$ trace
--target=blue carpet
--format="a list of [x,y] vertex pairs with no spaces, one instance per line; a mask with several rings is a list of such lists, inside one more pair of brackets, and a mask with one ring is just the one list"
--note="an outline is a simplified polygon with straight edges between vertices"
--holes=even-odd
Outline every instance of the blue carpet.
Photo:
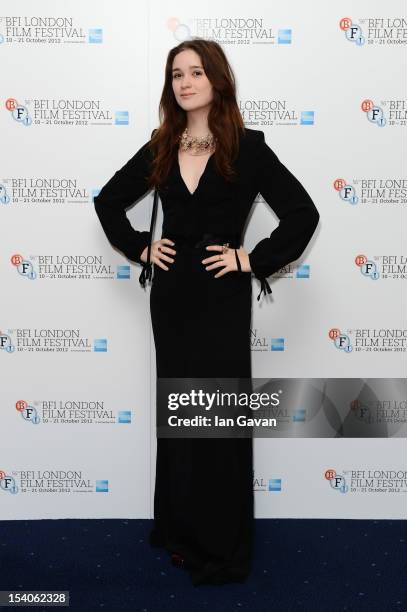
[[252,574],[246,583],[219,586],[205,585],[194,587],[185,571],[172,566],[167,552],[149,547],[148,535],[153,523],[149,520],[86,520],[62,519],[64,520],[1,521],[0,590],[69,590],[71,605],[66,609],[75,612],[105,611],[158,612],[193,612],[198,611],[217,612],[246,611],[289,612],[293,611],[326,612],[348,611],[363,612],[407,611],[407,577],[406,522],[394,520],[284,519],[256,519],[255,555]]

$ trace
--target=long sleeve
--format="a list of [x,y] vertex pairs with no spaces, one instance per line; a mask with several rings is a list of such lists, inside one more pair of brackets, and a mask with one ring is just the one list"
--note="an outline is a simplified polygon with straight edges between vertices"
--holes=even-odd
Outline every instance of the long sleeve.
[[129,259],[138,263],[143,264],[140,258],[141,254],[150,241],[150,232],[137,230],[133,228],[126,214],[126,208],[138,200],[149,191],[147,181],[150,170],[151,154],[147,147],[148,140],[123,167],[118,170],[103,187],[98,195],[94,197],[94,206],[105,234],[112,245],[116,247]]
[[265,278],[274,273],[289,263],[299,258],[308,244],[317,226],[320,216],[309,194],[295,176],[281,163],[276,155],[265,141],[264,132],[259,131],[259,141],[256,145],[257,172],[258,190],[279,219],[279,226],[273,230],[270,236],[260,240],[248,255],[253,274],[261,281],[261,289],[258,300],[262,291],[272,292]]

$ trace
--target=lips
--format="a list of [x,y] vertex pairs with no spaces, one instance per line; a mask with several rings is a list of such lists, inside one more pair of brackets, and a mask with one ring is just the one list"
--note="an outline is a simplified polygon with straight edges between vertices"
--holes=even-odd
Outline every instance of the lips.
[[192,96],[195,94],[181,94],[181,97],[183,97],[187,98]]

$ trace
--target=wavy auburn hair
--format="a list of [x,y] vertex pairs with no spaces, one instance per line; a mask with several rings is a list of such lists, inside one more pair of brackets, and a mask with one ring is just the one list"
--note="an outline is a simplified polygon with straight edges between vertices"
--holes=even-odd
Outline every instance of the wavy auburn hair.
[[152,170],[148,182],[151,188],[162,185],[168,176],[174,155],[178,155],[179,138],[187,125],[187,112],[181,108],[176,100],[172,86],[172,70],[174,57],[183,50],[191,49],[199,55],[205,73],[213,88],[213,97],[208,115],[208,126],[210,131],[216,139],[216,148],[213,154],[216,170],[228,181],[233,181],[235,174],[232,164],[238,153],[240,135],[245,133],[244,123],[236,99],[236,85],[233,71],[220,45],[214,41],[195,37],[182,42],[170,50],[167,57],[165,72],[165,81],[159,105],[159,115],[160,125],[151,137],[150,148],[153,154]]

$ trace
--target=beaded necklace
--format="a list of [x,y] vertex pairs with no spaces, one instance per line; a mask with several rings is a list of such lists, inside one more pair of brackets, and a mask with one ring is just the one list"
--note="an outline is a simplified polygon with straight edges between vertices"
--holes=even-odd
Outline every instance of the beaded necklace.
[[215,139],[213,135],[208,133],[207,135],[202,137],[190,136],[188,132],[188,128],[186,128],[180,137],[180,142],[179,146],[180,150],[190,152],[195,155],[204,154],[208,152],[215,147]]

